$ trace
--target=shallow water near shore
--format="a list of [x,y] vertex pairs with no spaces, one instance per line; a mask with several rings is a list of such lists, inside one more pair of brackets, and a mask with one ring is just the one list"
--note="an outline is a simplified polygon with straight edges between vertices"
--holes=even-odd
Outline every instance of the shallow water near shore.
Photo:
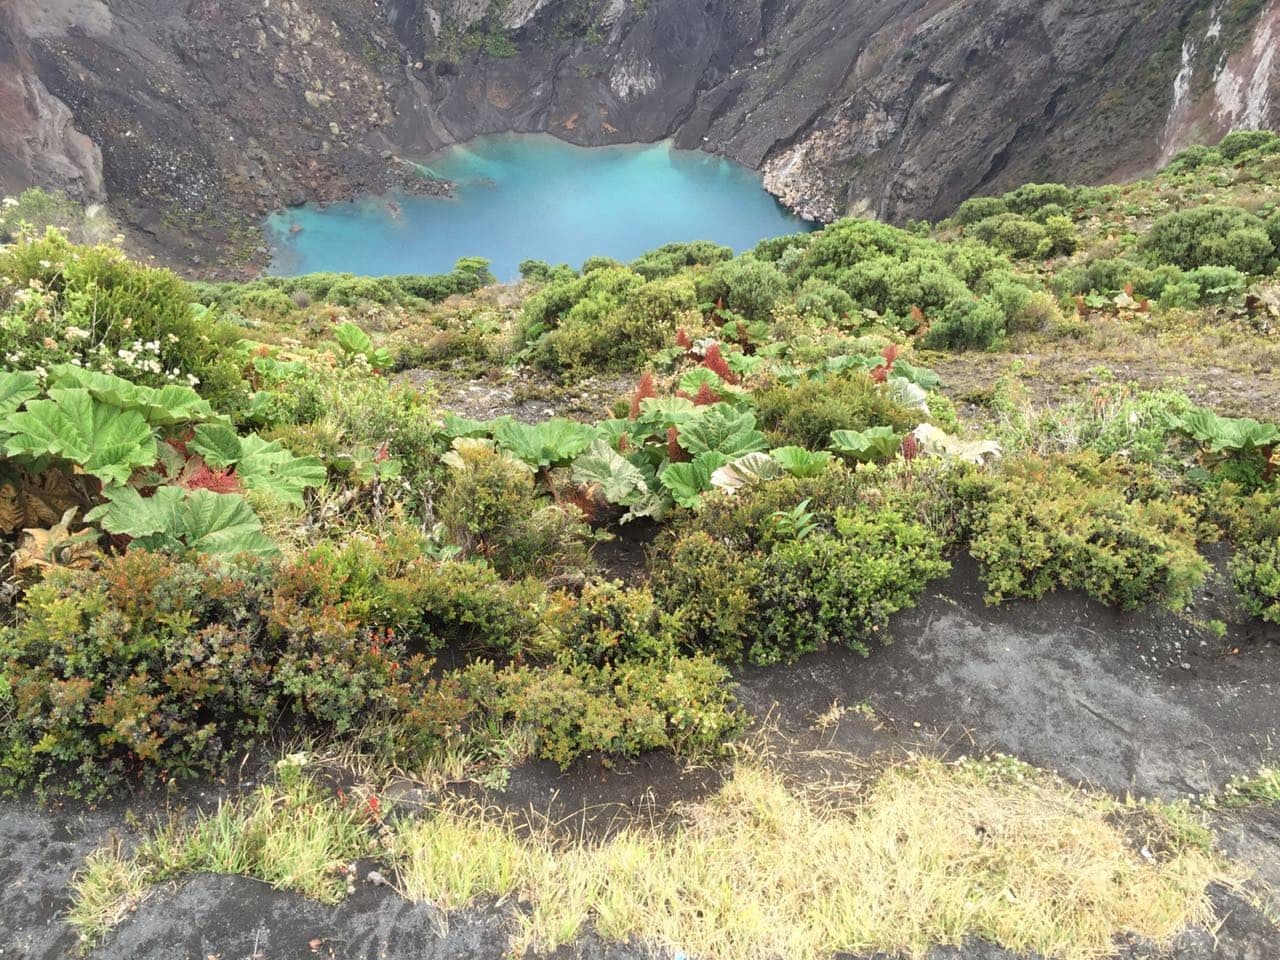
[[461,256],[485,256],[500,280],[516,279],[520,261],[533,258],[578,266],[589,256],[607,256],[625,261],[668,242],[708,239],[742,251],[766,238],[804,230],[810,225],[783,208],[762,186],[756,173],[715,155],[674,149],[669,143],[583,148],[544,135],[498,135],[478,139],[441,151],[424,161],[430,172],[455,183],[454,197],[417,196],[371,197],[347,203],[293,208],[271,215],[266,223],[273,254],[271,274],[288,275],[318,271],[341,271],[367,275],[447,272]]

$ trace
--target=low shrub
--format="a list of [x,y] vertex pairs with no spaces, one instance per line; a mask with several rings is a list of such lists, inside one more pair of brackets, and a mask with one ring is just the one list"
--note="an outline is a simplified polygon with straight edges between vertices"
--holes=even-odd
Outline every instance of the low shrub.
[[592,535],[578,507],[553,503],[537,493],[532,472],[524,463],[484,442],[462,441],[450,456],[451,470],[438,499],[439,516],[451,540],[468,556],[485,558],[506,577],[549,576],[586,568]]
[[1267,274],[1275,268],[1276,250],[1267,229],[1267,224],[1258,217],[1241,208],[1209,205],[1170,213],[1157,220],[1142,241],[1142,249],[1156,262],[1173,264],[1187,270],[1205,266],[1232,267],[1246,274]]
[[598,667],[630,660],[655,660],[668,659],[676,654],[673,618],[658,605],[647,587],[627,588],[619,582],[597,581],[586,584],[577,595],[561,592],[552,596],[545,611],[534,643],[539,653],[552,656],[563,661],[582,663]]
[[1192,499],[1176,495],[1154,480],[1154,475],[1089,453],[1072,456],[1034,457],[1006,463],[1000,473],[975,479],[969,493],[978,502],[969,550],[981,565],[990,603],[1013,597],[1039,598],[1057,588],[1082,590],[1101,602],[1128,610],[1155,600],[1176,608],[1187,604],[1209,568],[1196,549],[1197,519]]
[[67,793],[95,797],[123,782],[148,781],[215,771],[232,753],[263,734],[277,714],[279,692],[273,680],[270,654],[262,643],[262,606],[270,585],[265,569],[228,575],[205,563],[185,563],[158,555],[137,551],[107,562],[97,571],[56,571],[30,589],[20,605],[14,625],[0,630],[0,786],[9,791],[28,785],[44,787],[53,777]]
[[194,306],[195,292],[171,271],[134,264],[116,247],[76,247],[54,230],[41,237],[23,238],[0,253],[0,276],[8,280],[0,289],[0,353],[9,368],[32,369],[68,362],[119,375],[146,386],[192,385],[220,411],[237,413],[247,398],[234,348],[237,333],[208,310]]
[[741,724],[726,684],[728,673],[710,657],[696,656],[643,661],[624,661],[597,666],[579,662],[536,666],[512,665],[500,670],[488,663],[474,663],[461,674],[464,692],[493,723],[512,723],[533,733],[537,754],[566,768],[575,760],[589,753],[632,754],[651,749],[668,749],[683,755],[709,752]]
[[895,405],[885,390],[864,373],[852,372],[819,380],[805,380],[793,386],[777,384],[757,391],[754,396],[758,421],[773,446],[797,445],[813,450],[826,449],[830,443],[830,434],[837,429],[861,431],[874,426],[890,426],[904,432],[917,426],[922,418],[919,412]]
[[[685,645],[730,661],[744,658],[759,665],[787,661],[834,643],[867,653],[869,641],[885,627],[891,614],[913,604],[926,582],[950,570],[943,556],[948,541],[930,524],[893,506],[868,502],[885,496],[885,489],[862,489],[853,481],[837,485],[830,500],[848,500],[850,505],[827,508],[787,497],[801,490],[816,491],[821,481],[769,484],[719,507],[719,516],[698,517],[697,528],[676,538],[653,571],[653,591],[663,608],[672,610]],[[742,523],[733,539],[714,534],[733,525],[735,519]]]

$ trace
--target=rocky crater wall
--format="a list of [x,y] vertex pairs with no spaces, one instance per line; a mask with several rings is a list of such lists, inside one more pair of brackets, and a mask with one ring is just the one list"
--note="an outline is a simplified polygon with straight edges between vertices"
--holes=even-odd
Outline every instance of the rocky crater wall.
[[542,130],[584,145],[673,138],[678,146],[719,152],[763,172],[766,186],[791,207],[816,220],[854,213],[891,220],[943,216],[966,196],[1034,179],[1090,181],[1142,172],[1182,145],[1239,126],[1280,126],[1280,0],[1148,0],[1130,5],[1098,0],[183,0],[6,0],[0,7],[0,192],[38,183],[89,200],[108,199],[137,242],[188,268],[215,274],[249,271],[262,260],[256,218],[281,204],[337,199],[406,182],[405,158],[483,133]]

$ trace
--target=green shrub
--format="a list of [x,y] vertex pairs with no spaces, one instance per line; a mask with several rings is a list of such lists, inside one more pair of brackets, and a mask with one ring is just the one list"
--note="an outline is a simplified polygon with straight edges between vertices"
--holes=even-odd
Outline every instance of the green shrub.
[[668,244],[642,255],[631,263],[630,268],[648,280],[652,280],[673,275],[691,267],[708,267],[733,258],[733,249],[707,241],[694,241]]
[[663,747],[684,755],[710,752],[741,723],[726,684],[728,673],[711,658],[696,656],[647,661],[627,661],[598,667],[585,663],[557,663],[545,666],[512,665],[500,671],[487,662],[474,664],[461,673],[464,691],[494,723],[514,723],[534,734],[538,755],[565,767],[588,753],[631,754]]
[[1185,282],[1195,284],[1199,292],[1199,301],[1203,303],[1224,303],[1232,301],[1243,294],[1248,284],[1248,278],[1238,270],[1232,267],[1205,266],[1189,271],[1185,276]]
[[868,375],[856,371],[820,380],[805,380],[793,386],[779,384],[759,390],[753,395],[758,421],[773,447],[795,445],[814,450],[827,449],[832,431],[845,429],[859,431],[876,426],[890,426],[902,432],[916,427],[921,419],[920,413],[895,405],[884,388],[874,383]]
[[587,565],[590,531],[576,507],[551,503],[536,493],[532,471],[523,463],[483,442],[462,442],[450,457],[453,467],[438,499],[439,516],[451,540],[467,555],[488,559],[504,576],[550,575],[583,569]]
[[777,544],[763,559],[759,604],[764,618],[761,635],[749,654],[754,663],[779,662],[836,643],[867,654],[869,641],[887,625],[890,615],[913,604],[929,580],[945,575],[951,567],[941,556],[941,542],[923,525],[889,509],[852,511],[836,510],[833,534],[822,533]]
[[1217,151],[1224,159],[1233,162],[1246,153],[1255,150],[1280,147],[1280,137],[1268,130],[1237,130],[1226,134],[1217,146]]
[[1142,241],[1142,249],[1156,261],[1173,264],[1187,270],[1205,266],[1233,267],[1247,274],[1270,273],[1274,266],[1276,250],[1267,231],[1266,224],[1258,217],[1238,207],[1204,206],[1167,214],[1156,221]]
[[659,606],[648,588],[626,588],[619,582],[594,582],[586,584],[577,595],[562,593],[554,595],[543,615],[536,643],[540,652],[549,653],[566,662],[583,663],[598,667],[630,660],[669,660],[676,652],[671,617]]
[[762,574],[760,556],[754,551],[737,549],[700,530],[674,540],[663,552],[662,562],[654,564],[652,589],[662,609],[675,612],[680,624],[681,636],[687,646],[729,662],[741,661],[747,654],[760,623],[759,599]]
[[698,278],[697,292],[700,301],[706,303],[723,301],[725,307],[749,321],[767,321],[771,316],[773,308],[788,292],[787,280],[774,264],[748,256],[742,256],[718,265]]
[[955,300],[935,316],[927,333],[922,339],[922,345],[931,349],[949,349],[953,350],[986,349],[996,346],[1004,337],[1008,326],[1008,317],[994,301],[980,300]]
[[950,567],[942,557],[944,540],[924,524],[891,508],[852,507],[838,507],[823,517],[813,516],[808,533],[774,522],[772,536],[762,527],[746,534],[757,541],[753,544],[730,544],[699,530],[679,538],[654,572],[654,592],[663,606],[673,609],[687,645],[728,660],[744,658],[759,665],[791,660],[834,643],[867,653],[869,641],[884,628],[892,614],[914,603],[927,580],[945,574]]
[[1053,206],[1063,209],[1070,209],[1078,203],[1078,190],[1058,183],[1040,184],[1031,183],[1024,185],[1005,195],[1005,200],[1009,209],[1013,212],[1027,216],[1034,216],[1048,206]]
[[802,285],[796,296],[795,303],[796,309],[804,318],[826,324],[834,323],[856,312],[856,305],[852,297],[843,290],[830,282],[815,278],[811,278]]
[[977,481],[982,490],[970,550],[981,565],[991,603],[1012,597],[1036,598],[1056,588],[1079,589],[1104,603],[1130,610],[1146,602],[1161,601],[1175,608],[1187,604],[1209,568],[1196,549],[1196,521],[1187,498],[1174,496],[1165,489],[1143,493],[1123,464],[1084,454],[1073,457],[1031,458],[1005,464],[1000,474]]
[[262,626],[260,607],[268,585],[263,572],[229,574],[207,564],[187,564],[137,550],[92,572],[57,571],[30,589],[20,605],[14,625],[0,630],[0,718],[0,786],[7,790],[45,783],[50,776],[66,776],[63,786],[69,793],[95,797],[123,782],[210,773],[265,730],[276,713],[278,692],[272,682],[269,654],[260,641]]
[[1240,487],[1228,481],[1214,491],[1211,505],[1216,508],[1218,521],[1234,547],[1228,566],[1233,585],[1244,609],[1252,616],[1271,623],[1280,623],[1280,492],[1273,487],[1242,495]]
[[1042,244],[1048,240],[1048,231],[1043,225],[1016,213],[1004,213],[973,223],[967,234],[990,245],[1013,257],[1024,259],[1037,256]]
[[[576,301],[559,319],[554,329],[544,335],[537,345],[534,356],[539,365],[552,370],[588,367],[613,370],[632,370],[654,351],[669,343],[674,336],[680,313],[696,308],[697,300],[693,282],[688,276],[672,276],[644,282],[635,274],[623,269],[603,268],[585,276],[587,294]],[[526,306],[526,317],[532,315]]]
[[953,215],[953,219],[961,225],[968,226],[1009,212],[1008,205],[1003,197],[986,196],[970,198],[961,203]]
[[265,286],[247,285],[237,291],[232,302],[236,310],[251,317],[273,319],[283,318],[297,308],[294,301],[285,291]]

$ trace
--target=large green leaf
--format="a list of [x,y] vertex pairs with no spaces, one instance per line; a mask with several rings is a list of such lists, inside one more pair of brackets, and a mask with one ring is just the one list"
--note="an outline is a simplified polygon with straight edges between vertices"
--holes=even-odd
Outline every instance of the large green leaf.
[[594,427],[562,418],[554,418],[532,426],[509,420],[497,423],[492,433],[500,448],[532,466],[545,467],[566,465],[586,450],[596,435]]
[[597,485],[606,501],[615,505],[632,506],[651,493],[642,471],[611,447],[605,439],[597,438],[585,453],[573,462],[572,478],[575,483]]
[[446,413],[443,419],[443,425],[442,432],[451,439],[461,437],[467,438],[488,437],[492,431],[492,423],[488,421],[482,421],[464,417],[451,413]]
[[757,430],[755,416],[751,411],[738,411],[726,404],[717,404],[704,408],[704,415],[688,423],[678,431],[679,444],[693,456],[716,451],[730,459],[766,449],[767,445],[764,434]]
[[1197,408],[1179,417],[1171,416],[1167,418],[1172,426],[1208,448],[1213,452],[1244,450],[1280,444],[1280,430],[1273,424],[1264,424],[1250,418],[1223,418],[1206,408]]
[[936,372],[929,368],[917,366],[905,360],[896,360],[890,373],[890,377],[905,379],[928,391],[937,390],[941,385],[941,379]]
[[87,390],[80,388],[56,388],[49,391],[49,398],[28,401],[25,410],[7,415],[0,428],[11,434],[4,444],[8,456],[37,458],[53,456],[69,460],[107,484],[125,484],[134,469],[154,463],[157,457],[157,446],[150,427],[137,410],[125,411],[94,399]]
[[328,476],[322,461],[315,457],[296,457],[277,441],[268,442],[253,433],[241,438],[242,457],[235,466],[236,476],[248,489],[258,491],[299,506],[303,503],[302,494],[305,489],[322,485]]
[[733,493],[745,487],[775,479],[783,475],[783,469],[770,455],[760,452],[754,452],[735,459],[714,471],[711,477],[711,483],[713,487]]
[[108,502],[91,511],[85,519],[98,523],[109,532],[134,537],[134,546],[168,552],[180,552],[188,549],[215,556],[232,557],[244,554],[266,557],[273,556],[278,550],[263,531],[259,520],[242,497],[235,494],[218,494],[208,490],[185,491],[176,486],[159,487],[152,497],[143,498],[135,488],[121,487],[107,492]]
[[39,380],[35,373],[25,371],[13,371],[0,375],[0,417],[7,416],[20,408],[25,402],[38,396],[41,392]]
[[217,421],[196,426],[192,440],[188,444],[190,449],[201,455],[207,464],[218,469],[225,469],[238,463],[244,455],[241,439],[233,428],[228,424]]
[[788,474],[800,478],[807,478],[819,475],[826,470],[832,459],[831,453],[825,451],[813,452],[798,446],[786,446],[771,450],[771,456]]
[[191,388],[183,385],[171,384],[158,389],[136,384],[118,376],[85,369],[71,364],[61,364],[54,367],[50,374],[50,388],[81,388],[87,390],[96,400],[117,407],[123,411],[136,410],[152,425],[161,426],[187,422],[197,422],[212,418],[214,413],[210,405]]
[[707,452],[695,457],[691,462],[670,464],[659,476],[662,486],[667,489],[678,504],[690,508],[695,508],[699,505],[702,495],[712,489],[711,477],[715,471],[730,461],[726,455],[716,452]]
[[856,460],[866,462],[888,460],[897,453],[901,445],[901,438],[891,427],[879,426],[862,431],[844,430],[834,431],[831,436],[833,450]]

